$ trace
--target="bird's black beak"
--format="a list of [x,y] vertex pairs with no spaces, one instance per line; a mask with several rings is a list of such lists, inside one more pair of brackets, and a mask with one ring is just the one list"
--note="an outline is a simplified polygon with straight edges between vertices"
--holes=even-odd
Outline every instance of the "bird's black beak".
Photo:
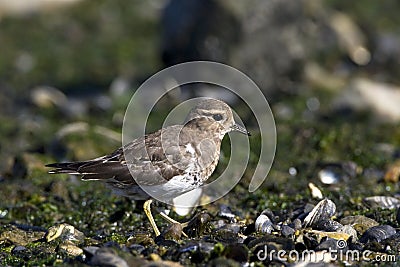
[[249,132],[243,127],[237,124],[234,124],[231,128],[232,131],[236,131],[246,135],[251,136],[250,132]]

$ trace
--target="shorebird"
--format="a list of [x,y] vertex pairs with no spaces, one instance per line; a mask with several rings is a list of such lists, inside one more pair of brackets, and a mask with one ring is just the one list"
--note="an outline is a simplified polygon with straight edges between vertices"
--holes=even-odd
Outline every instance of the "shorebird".
[[[216,99],[206,98],[193,107],[187,116],[184,124],[169,126],[152,133],[145,135],[134,140],[110,154],[90,160],[75,162],[53,163],[45,166],[53,168],[49,173],[54,174],[64,173],[78,175],[82,175],[81,180],[95,180],[103,182],[117,194],[128,197],[134,200],[146,200],[143,206],[145,212],[157,237],[160,233],[152,215],[150,206],[154,193],[163,200],[168,202],[182,194],[199,187],[213,174],[219,160],[221,141],[228,132],[236,131],[250,136],[246,129],[235,122],[231,108],[224,102]],[[164,214],[164,218],[172,222],[177,223]]]

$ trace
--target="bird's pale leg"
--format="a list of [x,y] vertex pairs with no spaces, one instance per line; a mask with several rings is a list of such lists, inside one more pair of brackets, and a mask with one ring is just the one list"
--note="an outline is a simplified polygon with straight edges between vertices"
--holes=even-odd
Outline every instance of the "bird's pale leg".
[[189,224],[187,223],[189,222],[181,223],[173,219],[167,215],[163,212],[158,213],[166,220],[171,223],[175,223],[180,224],[184,227],[185,227]]
[[160,234],[160,232],[158,228],[152,215],[150,206],[152,202],[152,200],[150,199],[146,201],[145,202],[143,206],[144,211],[150,222],[151,226],[152,226],[156,236],[159,236]]

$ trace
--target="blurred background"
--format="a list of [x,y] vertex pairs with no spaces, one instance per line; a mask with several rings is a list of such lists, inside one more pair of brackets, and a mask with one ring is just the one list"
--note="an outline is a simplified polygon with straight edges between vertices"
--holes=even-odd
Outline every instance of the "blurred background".
[[[24,207],[24,213],[0,213],[4,220],[19,220],[33,224],[49,225],[58,218],[53,216],[60,208],[54,194],[65,202],[77,200],[64,186],[71,181],[48,176],[43,165],[58,160],[82,160],[108,153],[121,145],[121,130],[124,113],[130,98],[141,83],[159,70],[178,63],[195,60],[212,60],[233,66],[246,74],[257,83],[270,103],[276,120],[278,143],[276,157],[272,170],[259,195],[269,192],[270,199],[255,199],[253,205],[280,207],[284,203],[282,193],[303,198],[310,180],[321,186],[324,193],[339,198],[338,194],[349,196],[345,203],[358,210],[362,195],[397,194],[400,169],[400,27],[400,2],[393,0],[382,1],[306,0],[257,0],[235,1],[213,0],[150,0],[146,1],[104,0],[0,0],[0,185],[4,191],[2,202],[13,208],[24,202],[35,203],[52,202],[51,208],[40,206],[39,210]],[[192,87],[181,91],[172,102],[176,103],[190,96],[202,96],[211,92],[198,87]],[[243,180],[245,186],[252,172],[251,165],[257,162],[259,144],[256,134],[253,140],[250,167]],[[243,108],[243,121],[252,129],[257,125]],[[228,102],[240,111],[242,107],[234,99],[226,98]],[[45,213],[45,217],[26,216],[26,209],[33,214]],[[332,189],[330,185],[342,183],[343,187]],[[101,190],[84,185],[91,190]],[[294,186],[288,188],[288,181]]]
[[[1,42],[0,73],[0,147],[0,172],[3,178],[18,163],[24,152],[41,153],[59,159],[84,159],[110,149],[119,143],[124,110],[132,94],[144,80],[165,67],[190,60],[210,60],[228,64],[242,71],[255,81],[270,102],[278,124],[303,121],[335,125],[338,121],[362,120],[368,131],[381,127],[371,123],[397,124],[400,118],[399,62],[400,50],[399,19],[397,13],[399,6],[396,1],[352,3],[338,0],[324,1],[220,1],[216,0],[160,1],[113,1],[57,0],[11,1],[1,0],[0,5],[0,38]],[[92,135],[87,141],[78,138],[79,142],[97,143],[98,138],[103,144],[74,144],[64,141],[77,132]],[[196,87],[187,89],[186,96],[201,96],[208,93]],[[399,130],[392,128],[390,134],[399,137]]]

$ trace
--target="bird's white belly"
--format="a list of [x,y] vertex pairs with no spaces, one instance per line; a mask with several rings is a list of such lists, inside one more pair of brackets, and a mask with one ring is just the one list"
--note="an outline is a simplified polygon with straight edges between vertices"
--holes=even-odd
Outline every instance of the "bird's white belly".
[[173,199],[183,194],[200,186],[201,185],[197,183],[193,183],[192,178],[188,177],[188,175],[180,175],[174,177],[166,183],[158,185],[152,186],[141,186],[142,190],[143,190],[152,197],[158,200],[172,204],[172,199]]

